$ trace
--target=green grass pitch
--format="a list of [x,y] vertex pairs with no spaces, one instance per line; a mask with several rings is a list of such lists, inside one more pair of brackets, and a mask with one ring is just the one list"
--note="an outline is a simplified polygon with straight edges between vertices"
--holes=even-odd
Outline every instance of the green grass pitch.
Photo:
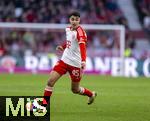
[[[93,105],[87,105],[87,97],[73,94],[70,90],[70,78],[66,75],[61,78],[56,84],[55,86],[53,95],[51,99],[51,121],[150,121],[150,79],[142,77],[138,78],[125,78],[117,77],[89,75],[84,75],[84,76],[81,82],[81,85],[97,92],[98,95]],[[49,75],[45,75],[17,74],[0,74],[0,96],[43,96],[43,90],[45,86]]]

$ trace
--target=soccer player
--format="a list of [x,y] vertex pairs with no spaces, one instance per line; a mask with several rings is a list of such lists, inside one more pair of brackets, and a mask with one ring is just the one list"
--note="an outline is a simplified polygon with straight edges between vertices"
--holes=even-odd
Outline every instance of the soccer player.
[[43,105],[46,106],[49,101],[50,97],[52,94],[54,85],[59,78],[67,72],[69,73],[71,80],[71,87],[72,91],[74,94],[78,94],[88,96],[88,104],[92,104],[97,94],[93,91],[91,91],[88,89],[80,86],[80,81],[82,77],[82,73],[85,68],[86,64],[86,49],[87,37],[85,32],[79,23],[80,23],[80,14],[77,12],[72,12],[69,16],[70,27],[67,27],[66,30],[66,43],[62,45],[58,46],[57,46],[56,50],[63,51],[63,54],[61,58],[56,64],[50,74],[50,77],[48,81],[44,92]]

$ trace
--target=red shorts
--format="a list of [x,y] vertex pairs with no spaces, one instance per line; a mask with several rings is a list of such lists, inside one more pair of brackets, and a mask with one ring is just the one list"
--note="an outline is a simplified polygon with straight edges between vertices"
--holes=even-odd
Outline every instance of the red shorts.
[[61,60],[59,60],[54,67],[53,70],[57,72],[61,75],[66,74],[68,71],[72,81],[75,82],[80,82],[82,74],[81,69],[77,67],[72,66],[65,63]]

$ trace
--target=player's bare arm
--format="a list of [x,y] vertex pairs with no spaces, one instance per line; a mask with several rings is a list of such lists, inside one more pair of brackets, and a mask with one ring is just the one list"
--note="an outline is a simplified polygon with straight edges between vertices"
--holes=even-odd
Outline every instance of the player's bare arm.
[[66,47],[66,42],[61,45],[58,45],[56,48],[57,51],[64,51],[64,50]]

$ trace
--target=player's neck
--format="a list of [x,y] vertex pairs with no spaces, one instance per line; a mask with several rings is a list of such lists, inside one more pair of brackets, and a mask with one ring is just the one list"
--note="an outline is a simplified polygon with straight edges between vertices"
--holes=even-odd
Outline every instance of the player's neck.
[[72,31],[76,30],[79,26],[79,25],[75,27],[70,26],[72,27],[70,27],[71,31]]

